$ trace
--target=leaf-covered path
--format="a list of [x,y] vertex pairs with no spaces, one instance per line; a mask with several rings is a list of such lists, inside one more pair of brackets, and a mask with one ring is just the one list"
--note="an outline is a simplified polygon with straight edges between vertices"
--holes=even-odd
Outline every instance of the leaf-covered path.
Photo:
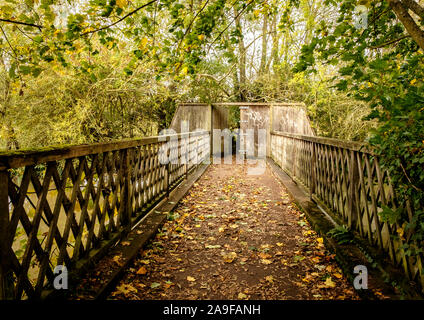
[[181,202],[157,235],[139,255],[109,298],[114,299],[295,299],[358,299],[357,295],[342,274],[333,257],[324,247],[322,240],[310,227],[304,216],[291,201],[285,189],[267,168],[265,174],[256,176],[246,174],[247,165],[210,165],[204,175]]

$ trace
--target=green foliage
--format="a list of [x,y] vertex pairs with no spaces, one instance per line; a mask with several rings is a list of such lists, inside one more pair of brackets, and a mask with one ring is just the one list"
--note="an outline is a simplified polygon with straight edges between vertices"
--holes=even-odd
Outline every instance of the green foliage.
[[328,233],[327,231],[327,235],[331,237],[339,244],[348,244],[353,242],[353,237],[349,230],[345,227],[345,226],[341,225],[331,229]]

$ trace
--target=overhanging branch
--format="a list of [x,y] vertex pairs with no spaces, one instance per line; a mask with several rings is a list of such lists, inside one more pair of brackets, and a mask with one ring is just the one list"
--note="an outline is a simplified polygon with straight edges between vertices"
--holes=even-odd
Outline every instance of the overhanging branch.
[[103,27],[93,30],[81,33],[84,35],[98,32],[109,28],[121,22],[130,16],[136,13],[140,10],[158,1],[159,0],[152,0],[147,3],[141,6],[130,12],[123,17],[113,23]]
[[23,22],[14,20],[0,18],[0,22],[12,23],[13,24],[24,25],[26,26],[38,28],[41,32],[41,29],[44,28],[40,25],[28,23]]

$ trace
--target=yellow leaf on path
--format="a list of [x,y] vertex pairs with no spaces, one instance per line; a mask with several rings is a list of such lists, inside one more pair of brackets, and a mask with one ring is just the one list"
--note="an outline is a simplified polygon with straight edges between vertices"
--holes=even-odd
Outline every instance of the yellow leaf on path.
[[309,282],[314,279],[313,278],[312,276],[308,274],[309,275],[307,275],[301,280],[308,283]]
[[242,300],[240,299],[246,299],[247,297],[247,295],[243,293],[239,293],[238,295],[238,299]]
[[121,257],[117,255],[118,256],[114,256],[113,259],[113,261],[119,265],[120,267],[122,264],[121,260],[120,262]]
[[164,284],[164,288],[167,289],[168,289],[175,284],[171,283],[173,282],[168,282]]
[[261,263],[267,265],[271,264],[273,262],[271,260],[265,259],[261,259]]
[[122,284],[115,289],[117,289],[114,294],[122,294],[127,295],[127,294],[132,292],[137,293],[137,289],[128,284]]
[[337,278],[340,279],[344,276],[341,275],[343,274],[337,273],[332,274]]
[[197,280],[193,277],[189,276],[187,276],[187,280],[191,282],[193,282]]
[[328,277],[325,282],[323,286],[325,288],[333,288],[337,285],[332,281],[331,277]]
[[315,263],[319,263],[321,259],[318,257],[313,257],[311,260]]
[[223,255],[224,262],[228,263],[232,263],[237,256],[238,255],[234,252],[231,252]]
[[321,243],[322,245],[323,241],[323,238],[321,237],[316,239],[318,243]]
[[267,281],[273,283],[274,279],[272,275],[268,276],[266,276],[265,279]]
[[267,259],[271,257],[271,255],[266,253],[260,252],[258,255],[259,257],[263,259]]
[[146,268],[145,267],[141,267],[137,272],[137,274],[142,275],[146,274],[147,272]]
[[278,243],[280,242],[276,243],[277,246],[281,247],[285,244],[281,243]]

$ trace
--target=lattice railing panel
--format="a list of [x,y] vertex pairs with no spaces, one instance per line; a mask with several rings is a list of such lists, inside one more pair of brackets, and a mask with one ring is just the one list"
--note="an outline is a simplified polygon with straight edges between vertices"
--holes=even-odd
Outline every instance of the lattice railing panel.
[[156,204],[167,197],[170,191],[201,163],[209,157],[209,131],[198,132],[92,145],[87,145],[37,152],[31,151],[4,155],[0,155],[0,197],[2,201],[0,214],[1,240],[0,298],[39,298],[44,290],[52,285],[54,278],[54,268],[58,265],[65,265],[70,272],[76,270],[78,265],[89,258],[92,250],[99,250],[127,231]]
[[[381,169],[378,158],[370,152],[363,150],[362,145],[357,143],[318,137],[312,137],[280,132],[271,132],[271,155],[275,162],[296,181],[309,191],[313,199],[320,202],[326,206],[334,216],[357,232],[372,245],[378,247],[385,252],[394,264],[402,266],[405,273],[409,278],[417,281],[424,287],[424,278],[422,265],[423,257],[407,257],[403,249],[403,241],[397,232],[399,225],[381,221],[380,213],[385,205],[393,209],[397,208],[396,197],[387,172]],[[412,220],[412,209],[408,207],[409,216]]]

